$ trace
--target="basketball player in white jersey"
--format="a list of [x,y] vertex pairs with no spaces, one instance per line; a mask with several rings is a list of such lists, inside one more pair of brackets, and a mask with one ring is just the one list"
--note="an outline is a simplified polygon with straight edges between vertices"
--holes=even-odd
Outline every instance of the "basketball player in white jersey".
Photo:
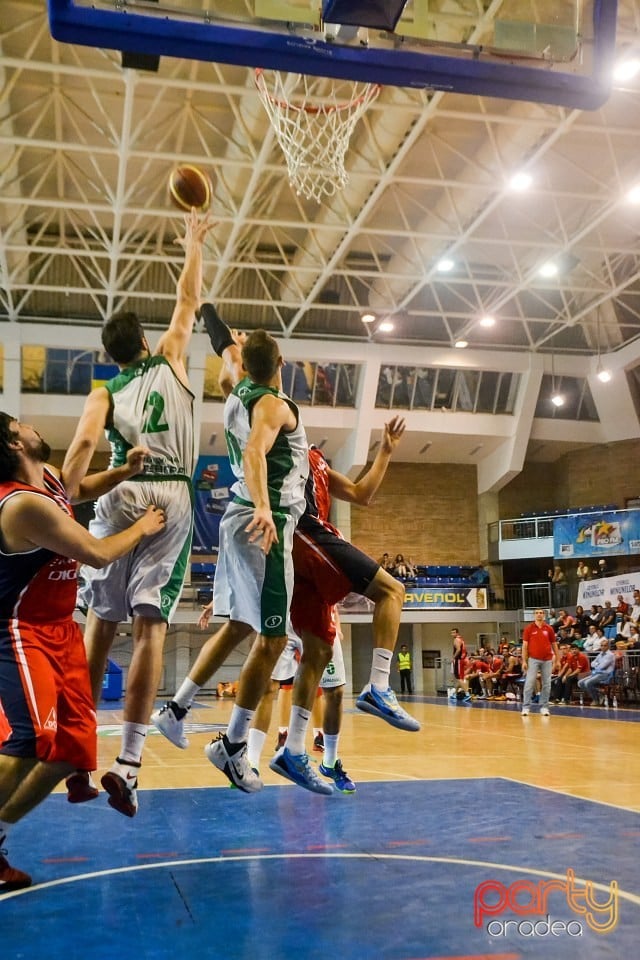
[[[137,812],[137,781],[149,719],[160,680],[165,633],[178,602],[190,556],[193,517],[191,480],[194,464],[193,397],[186,372],[186,356],[200,299],[202,282],[202,244],[213,223],[192,210],[185,218],[184,264],[177,286],[177,300],[169,326],[152,352],[137,317],[132,313],[115,315],[103,326],[103,348],[120,367],[120,375],[90,393],[62,469],[71,498],[79,481],[85,474],[103,430],[111,445],[111,467],[119,467],[131,446],[144,445],[150,450],[143,472],[99,499],[89,528],[97,538],[113,534],[141,516],[150,502],[164,509],[167,521],[163,532],[130,555],[99,571],[82,568],[86,583],[81,600],[88,607],[85,642],[89,662],[94,700],[98,704],[109,652],[119,623],[133,617],[133,652],[127,680],[121,749],[114,765],[101,779],[112,807],[130,818]],[[98,792],[89,779],[75,775],[68,783],[72,803],[94,798]]]

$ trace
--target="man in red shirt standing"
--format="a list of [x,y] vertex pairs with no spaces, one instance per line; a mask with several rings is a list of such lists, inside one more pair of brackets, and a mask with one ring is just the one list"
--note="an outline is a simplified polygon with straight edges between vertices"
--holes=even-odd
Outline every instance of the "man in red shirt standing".
[[526,627],[523,634],[522,657],[522,667],[526,676],[523,694],[522,716],[529,716],[532,696],[538,673],[541,675],[540,716],[550,716],[548,709],[552,669],[554,661],[559,668],[559,651],[555,633],[552,627],[546,622],[543,609],[537,609],[534,614],[534,622]]

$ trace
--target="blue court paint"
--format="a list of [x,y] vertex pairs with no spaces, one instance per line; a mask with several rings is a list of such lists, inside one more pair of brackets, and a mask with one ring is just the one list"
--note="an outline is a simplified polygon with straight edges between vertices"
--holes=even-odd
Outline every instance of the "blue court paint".
[[[94,960],[163,960],[182,955],[262,960],[338,956],[347,960],[505,955],[597,960],[634,954],[640,912],[635,851],[640,819],[633,813],[504,780],[449,781],[398,783],[359,783],[356,799],[321,798],[289,786],[268,787],[251,797],[223,788],[141,791],[139,816],[130,821],[111,810],[102,799],[73,808],[61,794],[50,798],[11,833],[11,860],[31,872],[42,885],[1,899],[3,955],[14,960],[54,960],[87,955]],[[507,908],[476,925],[474,907],[480,885],[493,884],[498,891],[535,890],[554,879],[560,888],[548,894],[549,918],[558,924],[582,923],[582,936],[544,934],[546,914],[538,935],[528,935],[527,918]],[[567,871],[596,884],[593,895],[603,903],[612,880],[619,884],[617,923],[610,933],[597,934],[567,902]]]

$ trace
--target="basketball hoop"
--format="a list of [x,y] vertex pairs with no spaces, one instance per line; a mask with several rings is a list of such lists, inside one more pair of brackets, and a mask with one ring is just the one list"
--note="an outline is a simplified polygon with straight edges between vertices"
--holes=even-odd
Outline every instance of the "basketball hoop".
[[302,74],[283,74],[258,68],[255,72],[256,86],[286,158],[290,183],[297,193],[320,202],[324,196],[331,196],[344,187],[348,180],[344,162],[347,147],[356,124],[367,107],[378,95],[381,89],[379,84],[313,77]]

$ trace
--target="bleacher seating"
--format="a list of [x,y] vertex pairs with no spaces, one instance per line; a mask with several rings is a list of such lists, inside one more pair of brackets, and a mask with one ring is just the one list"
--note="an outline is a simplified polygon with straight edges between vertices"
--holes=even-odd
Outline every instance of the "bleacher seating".
[[212,583],[215,575],[216,564],[211,562],[192,562],[191,567],[191,584]]

